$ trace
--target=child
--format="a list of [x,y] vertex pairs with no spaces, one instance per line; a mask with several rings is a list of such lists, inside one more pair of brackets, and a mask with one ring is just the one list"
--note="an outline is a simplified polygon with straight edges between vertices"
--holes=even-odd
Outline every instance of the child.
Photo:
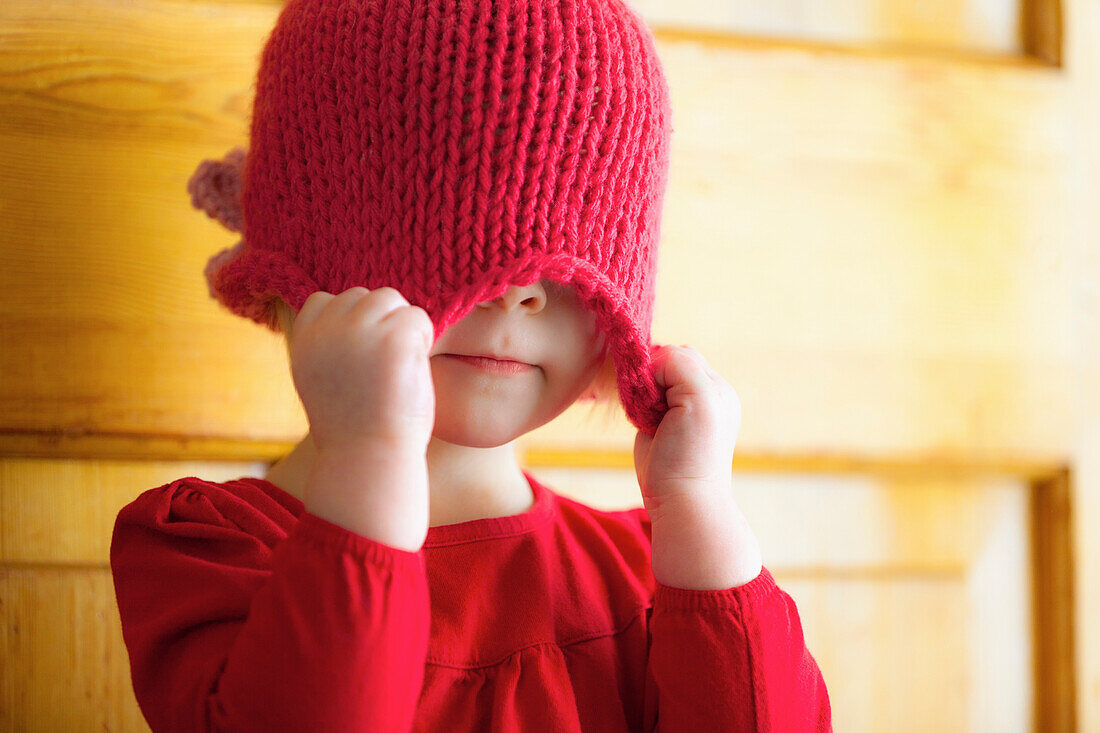
[[[735,392],[694,349],[654,346],[650,340],[658,236],[672,128],[667,84],[646,24],[621,0],[289,0],[263,50],[257,81],[249,149],[200,166],[190,185],[194,202],[244,238],[211,259],[206,272],[212,295],[232,311],[285,333],[293,380],[309,420],[309,434],[263,478],[245,477],[220,483],[189,476],[145,492],[119,512],[111,544],[112,571],[137,701],[154,731],[714,731],[831,731],[830,702],[820,671],[804,643],[798,610],[761,562],[758,544],[734,501],[731,460],[741,413]],[[637,433],[634,452],[643,508],[602,512],[559,495],[516,464],[512,441],[600,390],[608,374]]]

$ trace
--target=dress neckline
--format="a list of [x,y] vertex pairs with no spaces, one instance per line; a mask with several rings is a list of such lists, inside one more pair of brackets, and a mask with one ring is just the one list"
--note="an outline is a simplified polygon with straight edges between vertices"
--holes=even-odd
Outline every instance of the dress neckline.
[[[546,524],[557,512],[556,496],[553,491],[530,474],[527,470],[521,469],[532,491],[533,503],[526,511],[512,515],[482,518],[451,524],[429,527],[423,547],[437,547],[469,543],[477,541],[511,537],[533,531]],[[280,503],[291,508],[297,518],[306,511],[304,503],[265,478],[246,476],[236,480],[252,483],[271,494],[280,497]]]

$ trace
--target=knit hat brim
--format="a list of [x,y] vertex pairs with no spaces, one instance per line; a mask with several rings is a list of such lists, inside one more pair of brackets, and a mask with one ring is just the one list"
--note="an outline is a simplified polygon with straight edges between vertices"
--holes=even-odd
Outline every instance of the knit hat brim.
[[[588,261],[568,254],[550,256],[531,254],[513,259],[482,273],[464,288],[447,294],[447,298],[437,304],[408,301],[425,309],[434,324],[434,343],[449,327],[463,318],[479,303],[493,300],[506,292],[510,285],[525,286],[546,278],[575,288],[582,304],[596,315],[597,327],[607,335],[607,349],[614,362],[619,397],[628,420],[637,428],[653,436],[668,406],[654,376],[653,355],[662,346],[649,340],[630,316],[631,308],[625,295],[601,272]],[[222,251],[208,261],[205,272],[210,294],[232,312],[275,330],[273,301],[279,297],[297,312],[312,293],[322,289],[300,266],[281,253],[251,248],[242,240],[233,247]],[[363,285],[373,289],[385,284]]]

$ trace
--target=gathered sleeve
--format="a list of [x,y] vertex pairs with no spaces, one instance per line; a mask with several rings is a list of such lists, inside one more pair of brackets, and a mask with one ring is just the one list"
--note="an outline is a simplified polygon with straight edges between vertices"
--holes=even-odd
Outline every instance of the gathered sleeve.
[[[670,587],[656,581],[649,621],[649,650],[646,673],[645,714],[648,729],[657,732],[719,730],[740,733],[832,733],[831,706],[824,680],[817,663],[805,645],[800,617],[794,600],[778,586],[766,567],[762,567],[760,574],[746,585],[720,590],[696,590]],[[650,530],[648,516],[640,514],[647,534]]]
[[411,729],[423,679],[430,627],[430,607],[423,551],[413,552],[385,545],[304,511],[298,518],[256,487],[242,485],[237,494],[218,484],[190,478],[147,491],[119,511],[112,536],[110,562],[135,695],[152,731],[405,731]]

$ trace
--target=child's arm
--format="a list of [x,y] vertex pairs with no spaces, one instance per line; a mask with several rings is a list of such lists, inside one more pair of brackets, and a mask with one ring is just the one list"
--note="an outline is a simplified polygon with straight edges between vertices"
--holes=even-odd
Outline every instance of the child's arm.
[[688,590],[657,584],[650,624],[650,642],[646,687],[646,719],[656,726],[650,729],[664,733],[675,731],[721,730],[748,733],[759,731],[822,733],[832,731],[830,699],[820,670],[805,644],[799,615],[793,599],[777,586],[770,572],[763,567],[759,576],[744,586],[721,590]]
[[118,513],[109,553],[135,695],[153,731],[409,730],[421,687],[430,626],[429,598],[422,554],[398,549],[357,534],[307,512],[296,523],[287,509],[254,485],[239,482],[234,491],[190,477],[144,493]]
[[668,408],[653,436],[639,431],[635,445],[635,461],[646,511],[639,516],[651,541],[651,566],[656,583],[650,620],[645,715],[651,729],[659,731],[831,731],[831,708],[821,672],[805,645],[798,611],[789,595],[782,591],[762,563],[758,541],[734,499],[731,462],[741,417],[740,402],[733,388],[721,378],[695,349],[661,347],[655,360],[655,382],[664,389]]
[[289,346],[292,375],[307,414],[317,452],[304,488],[304,512],[296,523],[270,497],[254,496],[270,513],[217,486],[179,482],[145,493],[119,513],[112,541],[111,563],[135,692],[142,709],[154,730],[311,731],[405,731],[411,727],[422,683],[430,626],[430,604],[421,546],[428,529],[428,482],[425,452],[434,420],[434,395],[428,355],[434,333],[431,319],[391,288],[354,288],[335,296],[319,290],[309,296],[296,317]]

